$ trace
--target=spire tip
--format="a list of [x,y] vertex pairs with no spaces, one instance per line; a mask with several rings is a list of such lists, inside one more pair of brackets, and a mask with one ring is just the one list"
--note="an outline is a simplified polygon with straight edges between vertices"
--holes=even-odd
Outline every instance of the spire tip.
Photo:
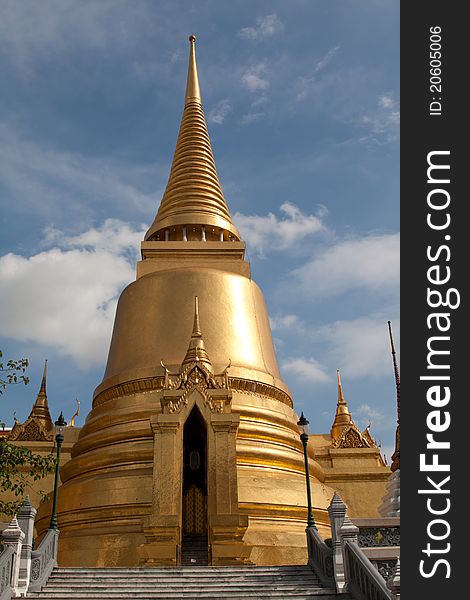
[[194,43],[196,40],[196,36],[194,34],[190,34],[189,38],[189,42],[192,43]]

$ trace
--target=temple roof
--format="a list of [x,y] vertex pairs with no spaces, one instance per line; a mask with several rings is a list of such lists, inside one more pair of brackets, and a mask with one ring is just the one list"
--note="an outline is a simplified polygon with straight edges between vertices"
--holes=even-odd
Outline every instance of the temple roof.
[[338,393],[336,416],[331,430],[332,446],[335,448],[369,448],[376,447],[376,443],[370,433],[370,425],[368,425],[364,431],[361,431],[354,422],[343,393],[339,369],[337,371]]
[[190,52],[184,110],[175,152],[169,178],[156,218],[145,236],[146,241],[164,239],[164,231],[179,227],[197,225],[221,231],[224,239],[240,240],[240,236],[233,222],[224,197],[218,177],[202,104],[195,52],[195,36],[190,35]]
[[22,424],[16,422],[8,438],[13,441],[17,440],[28,441],[48,441],[53,439],[53,432],[54,426],[50,414],[48,405],[46,389],[47,369],[47,361],[46,359],[40,387],[37,397],[30,414],[27,420]]

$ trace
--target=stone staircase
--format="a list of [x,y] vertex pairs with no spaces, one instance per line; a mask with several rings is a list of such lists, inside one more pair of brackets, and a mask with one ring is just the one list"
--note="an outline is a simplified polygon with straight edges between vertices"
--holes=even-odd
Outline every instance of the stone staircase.
[[[236,599],[240,600],[269,598],[305,600],[317,597],[322,600],[332,600],[338,597],[335,590],[322,587],[317,577],[308,566],[272,566],[218,567],[202,566],[194,567],[145,568],[55,568],[42,592],[30,593],[26,597],[47,600],[109,600],[198,599]],[[348,594],[338,596],[343,600],[352,598]]]

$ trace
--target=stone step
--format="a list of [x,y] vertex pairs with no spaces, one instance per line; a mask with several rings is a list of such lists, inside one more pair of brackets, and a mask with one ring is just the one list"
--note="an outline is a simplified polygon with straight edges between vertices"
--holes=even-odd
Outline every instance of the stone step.
[[[48,585],[73,585],[77,584],[88,585],[114,585],[120,582],[130,585],[142,584],[143,585],[151,585],[161,583],[187,583],[193,581],[199,584],[220,581],[221,578],[215,578],[207,575],[191,577],[187,577],[176,575],[172,577],[152,577],[138,578],[134,577],[128,578],[113,578],[97,577],[90,579],[75,577],[56,577],[52,576],[49,578]],[[310,583],[319,581],[313,572],[299,577],[293,574],[279,575],[273,577],[267,574],[257,575],[238,575],[227,578],[228,581],[243,582],[257,582],[261,583],[265,582],[282,581],[304,581]]]
[[310,567],[303,565],[297,565],[279,567],[273,566],[260,566],[248,565],[246,566],[234,566],[230,567],[212,566],[201,567],[192,569],[191,567],[180,567],[130,568],[68,568],[60,567],[53,570],[51,577],[59,575],[68,576],[70,575],[92,577],[98,576],[113,577],[127,577],[131,576],[140,577],[167,575],[173,575],[177,574],[187,576],[206,574],[212,576],[231,576],[237,574],[268,574],[272,575],[289,573],[302,574],[312,573]]
[[[321,600],[351,600],[349,595],[337,595],[335,590],[322,587],[315,573],[307,565],[269,566],[248,565],[220,567],[191,565],[174,567],[88,568],[55,568],[42,592],[28,594],[28,598],[37,598],[41,600],[207,600],[263,600],[268,598],[290,600],[307,600],[315,597]],[[187,552],[186,557],[199,554],[193,550]]]
[[225,581],[233,580],[238,581],[283,581],[291,579],[297,581],[304,581],[313,579],[318,580],[314,572],[310,571],[301,575],[294,573],[280,573],[273,575],[266,573],[237,573],[229,576],[223,575],[216,576],[206,572],[189,574],[176,573],[173,575],[131,575],[128,577],[115,577],[103,575],[96,575],[93,577],[81,577],[78,575],[71,575],[65,576],[52,574],[49,579],[49,582],[62,582],[66,583],[81,582],[88,584],[95,582],[99,582],[103,583],[119,581],[139,583],[164,581],[214,581],[218,580]]
[[[218,576],[206,572],[203,567],[188,567],[192,570],[191,574],[176,572],[172,574],[158,574],[137,576],[133,574],[126,577],[101,574],[96,574],[92,576],[68,575],[70,576],[56,575],[51,575],[49,581],[54,582],[85,582],[83,583],[104,582],[131,581],[136,583],[143,582],[160,582],[181,580],[182,581],[189,581],[193,579],[200,582],[218,580],[256,580],[263,581],[292,579],[299,580],[317,578],[317,576],[311,571],[300,573],[279,573],[273,574],[265,572],[263,573],[235,573],[225,576]],[[197,568],[201,569],[201,573],[197,573]]]
[[[102,571],[106,573],[128,573],[132,572],[143,573],[153,573],[156,571],[173,571],[178,570],[178,567],[169,566],[167,567],[55,567],[54,570],[57,573],[86,573]],[[304,564],[300,565],[235,565],[208,567],[207,571],[244,571],[248,569],[255,571],[292,571],[309,569],[309,565]]]
[[287,592],[284,590],[259,590],[252,592],[245,591],[239,592],[226,591],[220,592],[212,592],[204,590],[195,593],[190,591],[186,592],[179,591],[175,593],[168,590],[149,592],[142,594],[136,594],[131,596],[127,593],[121,594],[111,595],[99,593],[80,593],[70,592],[66,594],[50,594],[46,591],[34,594],[28,594],[27,598],[38,598],[44,600],[106,600],[111,597],[114,600],[126,600],[131,597],[135,600],[175,600],[183,598],[186,600],[193,600],[214,599],[219,600],[224,599],[244,600],[248,599],[253,600],[262,600],[272,598],[278,598],[286,600],[307,600],[313,597],[319,598],[319,600],[350,600],[353,598],[348,594],[337,595],[335,590],[315,588],[306,590]]
[[[175,591],[179,589],[190,590],[197,590],[203,588],[209,590],[225,589],[236,590],[244,589],[248,590],[257,589],[303,589],[309,587],[319,587],[315,582],[296,582],[292,581],[282,582],[228,582],[214,582],[211,584],[206,583],[204,584],[192,582],[178,583],[170,583],[160,586],[162,588],[167,588]],[[157,585],[150,583],[137,585],[121,583],[111,586],[105,584],[91,585],[79,584],[68,585],[56,584],[53,585],[48,583],[45,588],[48,592],[53,593],[72,591],[105,590],[120,592],[128,590],[131,592],[136,591],[154,590]]]

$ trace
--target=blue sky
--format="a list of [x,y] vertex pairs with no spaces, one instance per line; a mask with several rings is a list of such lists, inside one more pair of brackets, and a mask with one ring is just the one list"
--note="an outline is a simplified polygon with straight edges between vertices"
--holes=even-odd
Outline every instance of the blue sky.
[[336,368],[341,370],[344,392],[357,425],[364,427],[372,421],[372,432],[390,457],[395,427],[395,393],[386,322],[391,319],[397,343],[399,335],[399,4],[397,0],[208,1],[52,0],[19,2],[3,0],[0,27],[0,183],[1,215],[0,282],[0,346],[7,357],[29,356],[31,385],[10,389],[1,400],[0,417],[11,424],[14,410],[21,421],[27,417],[37,392],[44,359],[49,359],[48,398],[54,419],[62,409],[67,419],[74,413],[76,396],[81,402],[80,425],[90,409],[93,390],[101,382],[118,294],[132,279],[143,233],[153,220],[167,180],[182,112],[190,33],[195,33],[203,102],[221,183],[233,217],[247,243],[253,277],[265,292],[281,371],[292,391],[296,408],[307,414],[313,432],[329,432],[336,406]]

